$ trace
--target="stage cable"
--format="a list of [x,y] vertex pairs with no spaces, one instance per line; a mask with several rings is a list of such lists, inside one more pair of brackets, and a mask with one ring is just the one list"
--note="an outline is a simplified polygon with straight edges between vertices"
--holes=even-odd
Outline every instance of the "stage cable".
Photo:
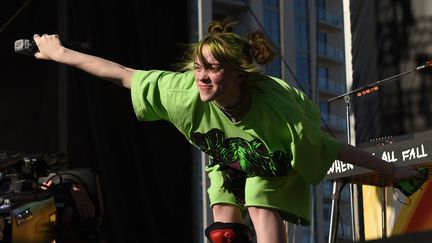
[[411,200],[408,196],[407,198],[406,196],[407,202],[401,200],[397,192],[396,192],[394,187],[392,187],[392,191],[394,196],[397,200],[400,203],[406,206],[410,206],[411,204]]

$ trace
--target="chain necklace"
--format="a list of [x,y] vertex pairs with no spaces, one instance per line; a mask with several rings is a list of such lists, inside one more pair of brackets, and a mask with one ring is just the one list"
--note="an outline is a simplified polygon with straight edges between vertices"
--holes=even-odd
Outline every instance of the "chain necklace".
[[229,119],[233,122],[237,122],[242,119],[241,118],[243,111],[244,113],[245,106],[247,102],[246,101],[250,98],[249,95],[244,95],[244,92],[241,92],[241,94],[239,100],[233,105],[229,107],[224,106],[217,102],[218,101],[213,101],[212,103],[225,114],[227,115]]
[[235,111],[232,109],[237,106],[227,107],[226,107],[222,105],[215,101],[213,101],[213,104],[223,112],[232,118],[234,117]]

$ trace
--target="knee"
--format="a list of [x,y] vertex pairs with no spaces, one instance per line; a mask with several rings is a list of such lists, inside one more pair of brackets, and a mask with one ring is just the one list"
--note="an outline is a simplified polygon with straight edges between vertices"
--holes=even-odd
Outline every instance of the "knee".
[[268,208],[254,207],[248,207],[248,212],[250,216],[252,219],[265,218],[280,218],[278,211],[275,209]]
[[226,204],[217,204],[212,206],[212,208],[214,220],[216,222],[231,222],[242,223],[243,221],[241,214],[240,208],[236,207],[237,206]]
[[276,209],[255,207],[248,207],[248,211],[254,226],[256,233],[257,238],[257,242],[286,242],[286,234],[282,218],[280,217],[279,213]]

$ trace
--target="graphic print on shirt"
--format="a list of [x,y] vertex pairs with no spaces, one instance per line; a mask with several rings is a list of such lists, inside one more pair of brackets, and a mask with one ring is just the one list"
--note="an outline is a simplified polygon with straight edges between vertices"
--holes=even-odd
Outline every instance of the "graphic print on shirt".
[[281,176],[286,175],[290,166],[291,156],[281,151],[270,152],[262,141],[257,139],[250,141],[237,137],[229,138],[225,138],[225,134],[220,129],[212,129],[206,133],[192,133],[190,137],[192,142],[202,150],[205,153],[212,157],[212,162],[210,166],[218,164],[222,166],[231,166],[237,163],[239,163],[241,170],[245,173],[247,177],[260,176]]

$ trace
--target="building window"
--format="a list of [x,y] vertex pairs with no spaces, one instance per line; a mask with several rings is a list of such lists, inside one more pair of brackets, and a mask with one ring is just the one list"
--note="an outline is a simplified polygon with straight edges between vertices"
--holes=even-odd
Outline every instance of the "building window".
[[328,68],[320,66],[318,66],[317,75],[317,80],[319,89],[322,90],[326,91],[329,90],[328,72]]
[[300,83],[301,87],[300,87],[303,92],[305,92],[309,97],[311,93],[310,76],[310,64],[309,55],[306,53],[300,51],[296,51],[296,75]]
[[319,106],[321,114],[328,114],[330,112],[329,105],[327,101],[321,100],[323,101],[319,101]]
[[309,97],[311,93],[310,67],[310,61],[309,54],[310,50],[309,45],[309,26],[308,22],[309,14],[308,5],[308,1],[300,0],[295,0],[295,36],[296,58],[296,75],[300,83],[301,88]]
[[318,32],[317,37],[317,41],[320,43],[327,44],[327,34],[320,32]]
[[[280,34],[279,13],[280,15],[279,8],[279,0],[263,0],[263,10],[264,20],[263,22],[264,28],[268,36],[275,46],[277,52],[280,48]],[[281,75],[281,63],[279,59],[275,58],[266,68],[266,73],[271,76],[280,77]]]
[[320,66],[319,68],[318,66],[318,73],[317,71],[318,79],[322,79],[327,80],[329,75],[328,72],[328,68]]
[[316,1],[318,9],[321,10],[325,10],[326,8],[326,1],[324,0],[318,0]]

